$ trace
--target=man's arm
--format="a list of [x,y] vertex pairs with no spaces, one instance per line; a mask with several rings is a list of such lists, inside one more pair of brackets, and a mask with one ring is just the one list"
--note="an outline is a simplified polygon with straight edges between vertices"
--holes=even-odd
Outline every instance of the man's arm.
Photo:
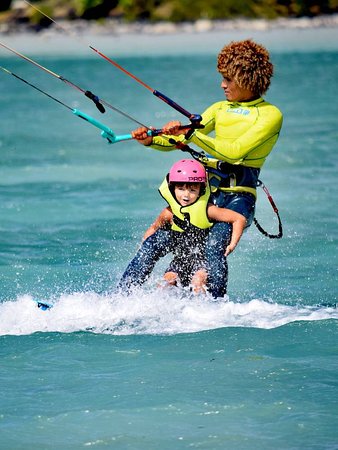
[[227,222],[232,224],[232,233],[231,240],[229,244],[225,250],[225,256],[227,256],[234,250],[240,239],[243,233],[246,223],[246,219],[243,215],[229,209],[224,208],[220,208],[214,205],[209,204],[207,211],[209,219],[213,221],[220,222]]

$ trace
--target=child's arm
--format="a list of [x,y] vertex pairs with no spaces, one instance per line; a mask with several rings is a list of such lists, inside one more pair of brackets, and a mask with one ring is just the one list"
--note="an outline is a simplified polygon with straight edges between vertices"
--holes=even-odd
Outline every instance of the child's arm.
[[243,233],[244,228],[246,224],[246,218],[242,215],[236,212],[229,209],[224,208],[220,208],[214,205],[209,204],[207,211],[209,219],[214,221],[221,222],[227,222],[232,224],[233,228],[232,233],[231,240],[225,251],[225,256],[227,256],[234,250],[240,239]]
[[151,226],[147,229],[143,237],[143,241],[153,234],[160,228],[162,228],[167,224],[172,222],[173,215],[170,209],[168,207],[163,210],[162,211]]

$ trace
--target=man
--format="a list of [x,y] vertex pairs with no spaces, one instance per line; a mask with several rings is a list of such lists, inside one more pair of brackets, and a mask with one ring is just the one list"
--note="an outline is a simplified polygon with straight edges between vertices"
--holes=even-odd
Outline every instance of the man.
[[[163,151],[175,150],[176,146],[169,142],[169,138],[174,136],[176,141],[186,144],[192,143],[198,146],[212,156],[206,164],[212,191],[211,200],[217,206],[233,210],[246,218],[246,227],[250,226],[254,218],[257,180],[263,164],[277,141],[282,124],[282,114],[277,107],[265,101],[262,97],[269,88],[273,70],[268,51],[262,46],[250,40],[229,43],[219,52],[217,67],[222,77],[221,85],[226,97],[226,101],[220,101],[210,106],[202,115],[203,129],[198,129],[191,135],[188,130],[182,130],[180,121],[172,121],[164,126],[165,135],[153,137],[147,135],[148,129],[141,127],[133,132],[133,137],[142,144]],[[208,274],[208,290],[214,298],[222,297],[226,294],[228,274],[228,266],[224,252],[231,238],[232,228],[230,223],[216,223],[210,231],[206,247],[206,266]],[[122,287],[126,279],[133,280],[132,284],[142,284],[151,272],[157,260],[168,252],[168,233],[159,229],[149,240],[145,241],[138,261],[134,261],[132,273],[128,267],[120,282]],[[215,136],[209,136],[213,131]]]

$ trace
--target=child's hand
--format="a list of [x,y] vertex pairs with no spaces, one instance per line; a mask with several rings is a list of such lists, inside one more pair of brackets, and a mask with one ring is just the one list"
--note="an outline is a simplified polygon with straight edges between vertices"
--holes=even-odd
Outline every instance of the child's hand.
[[131,133],[133,138],[137,140],[139,143],[143,145],[147,145],[147,146],[152,144],[153,137],[148,135],[148,128],[144,127],[139,127]]
[[229,244],[226,248],[224,255],[227,257],[229,254],[233,252],[236,246],[237,245]]

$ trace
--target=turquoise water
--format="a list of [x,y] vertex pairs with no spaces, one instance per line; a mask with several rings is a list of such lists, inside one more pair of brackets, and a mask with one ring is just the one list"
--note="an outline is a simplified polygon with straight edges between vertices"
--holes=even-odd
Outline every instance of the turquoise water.
[[[78,449],[82,448],[149,449],[338,449],[337,366],[337,215],[335,209],[337,190],[337,138],[338,50],[329,45],[313,49],[300,41],[283,49],[283,34],[278,45],[271,45],[276,72],[268,97],[286,116],[282,134],[261,175],[279,208],[284,228],[284,238],[278,241],[266,239],[253,225],[229,259],[230,273],[228,299],[217,301],[188,295],[184,292],[155,289],[168,260],[161,261],[148,284],[128,297],[115,292],[115,284],[138,247],[143,232],[164,205],[156,190],[168,167],[183,154],[176,152],[165,154],[146,149],[131,141],[108,146],[98,130],[73,115],[70,111],[4,73],[0,73],[0,150],[1,164],[0,203],[0,353],[0,449]],[[214,69],[217,50],[211,46],[209,51],[177,51],[178,55],[164,56],[159,47],[153,56],[118,56],[119,63],[192,112],[200,113],[211,103],[223,98],[219,76]],[[92,91],[145,124],[158,127],[169,119],[182,117],[149,92],[95,55],[48,56],[37,49],[29,54],[55,72]],[[82,110],[110,126],[118,134],[127,133],[137,125],[113,112],[101,115],[87,99],[58,80],[1,50],[1,65],[41,87],[70,106]],[[277,223],[263,191],[259,193],[257,219],[271,232],[277,232]],[[41,311],[33,300],[41,300],[54,304],[50,311]]]

